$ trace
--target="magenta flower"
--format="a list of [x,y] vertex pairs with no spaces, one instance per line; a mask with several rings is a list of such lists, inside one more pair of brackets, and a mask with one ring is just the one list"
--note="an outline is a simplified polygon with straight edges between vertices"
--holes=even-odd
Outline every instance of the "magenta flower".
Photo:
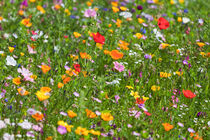
[[66,133],[67,133],[66,127],[62,126],[58,126],[57,131],[62,135]]
[[85,17],[96,17],[96,11],[93,9],[87,9],[84,14]]
[[120,72],[124,71],[124,69],[125,67],[121,64],[117,62],[113,62],[114,64],[114,69],[115,69]]

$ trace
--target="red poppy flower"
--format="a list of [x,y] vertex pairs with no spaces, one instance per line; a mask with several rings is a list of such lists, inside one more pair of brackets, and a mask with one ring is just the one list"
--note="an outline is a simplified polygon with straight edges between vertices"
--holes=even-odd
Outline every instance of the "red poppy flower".
[[80,72],[81,68],[80,70],[80,65],[78,64],[74,64],[74,69],[78,72]]
[[161,16],[158,20],[158,25],[160,29],[160,30],[165,29],[167,29],[170,25],[168,21],[162,17]]
[[196,96],[193,92],[189,90],[184,90],[183,88],[183,91],[182,91],[185,97],[190,99],[195,97]]
[[145,101],[143,99],[137,98],[136,101],[137,104],[144,104]]
[[152,114],[146,111],[143,112],[148,116],[152,116],[150,115]]
[[98,32],[95,34],[93,32],[92,36],[93,34],[93,38],[96,43],[104,44],[105,42],[105,37],[103,36]]

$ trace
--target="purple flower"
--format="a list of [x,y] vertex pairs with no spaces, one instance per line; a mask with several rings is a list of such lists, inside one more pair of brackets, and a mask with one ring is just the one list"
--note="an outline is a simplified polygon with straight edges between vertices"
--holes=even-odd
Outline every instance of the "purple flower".
[[140,78],[142,78],[142,72],[140,72],[139,75]]
[[62,135],[66,133],[67,133],[66,127],[62,126],[58,126],[57,131]]
[[187,60],[183,60],[183,64],[186,65],[188,64],[188,61]]
[[146,54],[143,56],[147,59],[151,59],[153,57],[151,55],[147,54]]
[[120,99],[119,95],[115,95],[116,104],[117,103],[118,103],[119,98]]
[[85,17],[96,17],[96,11],[93,9],[87,9],[84,14]]
[[114,64],[114,69],[115,69],[120,72],[124,71],[124,69],[125,67],[121,64],[117,62],[113,62]]
[[137,8],[138,10],[142,10],[144,8],[140,5],[138,5]]
[[23,6],[27,7],[28,5],[28,4],[27,0],[25,0],[20,4]]

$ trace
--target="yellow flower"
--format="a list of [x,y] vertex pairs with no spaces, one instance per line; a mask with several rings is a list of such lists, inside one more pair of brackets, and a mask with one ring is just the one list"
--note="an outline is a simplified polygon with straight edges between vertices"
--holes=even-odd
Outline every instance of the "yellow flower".
[[30,0],[30,2],[34,3],[36,0]]
[[134,89],[133,88],[132,86],[126,86],[126,88],[130,89]]
[[170,4],[173,5],[175,3],[174,0],[170,0]]
[[111,4],[113,7],[117,7],[118,6],[118,2],[111,2]]
[[110,121],[114,119],[114,117],[109,113],[103,113],[102,112],[101,117],[104,121]]
[[138,21],[140,24],[144,22],[144,20],[140,18],[138,18]]
[[127,10],[127,8],[122,6],[121,5],[120,10],[125,11]]
[[19,77],[15,78],[14,77],[13,82],[14,84],[19,85],[21,84],[21,78]]
[[159,49],[164,49],[168,47],[169,45],[170,47],[170,44],[162,43],[161,43],[159,47]]
[[24,13],[24,11],[23,10],[19,10],[18,13],[18,14],[22,16]]
[[179,3],[183,4],[184,2],[184,0],[179,0]]
[[22,52],[19,54],[22,56],[24,56],[24,53]]
[[87,6],[89,6],[89,8],[92,4],[92,3],[88,1],[87,3],[86,1]]
[[44,93],[49,93],[51,90],[51,88],[47,87],[41,87],[40,91]]
[[14,47],[8,47],[9,51],[12,53],[14,51]]
[[62,7],[58,4],[57,4],[53,7],[57,10],[58,10]]
[[180,17],[178,17],[177,21],[180,22],[182,22],[182,18]]
[[117,20],[116,24],[118,28],[119,26],[120,28],[122,21],[123,20],[117,19]]
[[4,20],[2,19],[4,18],[0,16],[0,21]]
[[155,85],[154,84],[151,88],[152,91],[159,91],[160,89],[160,87]]
[[137,33],[135,34],[138,39],[142,38],[144,36],[140,33]]
[[140,97],[138,94],[138,92],[131,91],[130,95],[134,97],[135,99]]
[[116,7],[112,7],[113,12],[115,13],[119,12],[119,9]]
[[142,98],[145,102],[146,101],[150,98],[148,97],[146,97],[142,96]]
[[200,53],[204,58],[206,54],[205,52],[200,52]]
[[183,72],[176,71],[175,73],[180,76],[184,75],[183,74]]
[[75,113],[71,110],[70,110],[67,112],[69,117],[72,118],[76,117],[78,115]]
[[100,136],[100,131],[96,131],[92,129],[88,132],[94,135]]
[[25,18],[27,19],[22,19],[21,24],[25,25],[27,27],[31,27],[32,25],[32,23],[31,23],[29,18]]
[[89,132],[86,128],[78,127],[77,128],[75,131],[76,134],[81,135],[87,136]]
[[48,94],[38,91],[36,94],[36,95],[39,100],[39,101],[43,101],[48,99],[50,96],[48,92]]
[[198,42],[196,43],[199,47],[203,47],[205,44],[206,43]]
[[78,38],[82,35],[80,33],[76,32],[73,33],[76,38]]
[[67,9],[64,10],[64,11],[68,16],[71,15],[71,12]]
[[158,61],[161,62],[162,60],[162,58],[158,58]]

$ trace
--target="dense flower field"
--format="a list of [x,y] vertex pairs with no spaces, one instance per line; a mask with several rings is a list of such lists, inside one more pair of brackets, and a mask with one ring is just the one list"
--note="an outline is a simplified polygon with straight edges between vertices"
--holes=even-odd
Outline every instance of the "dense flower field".
[[164,140],[175,139],[192,140],[205,140],[209,139],[210,114],[209,107],[210,98],[209,93],[209,59],[210,55],[209,42],[209,19],[210,14],[207,0],[1,0],[0,5],[0,99],[0,139],[7,140],[21,139],[48,140],[55,140],[90,139],[94,140],[101,139],[126,140],[145,139],[153,140],[157,139]]

